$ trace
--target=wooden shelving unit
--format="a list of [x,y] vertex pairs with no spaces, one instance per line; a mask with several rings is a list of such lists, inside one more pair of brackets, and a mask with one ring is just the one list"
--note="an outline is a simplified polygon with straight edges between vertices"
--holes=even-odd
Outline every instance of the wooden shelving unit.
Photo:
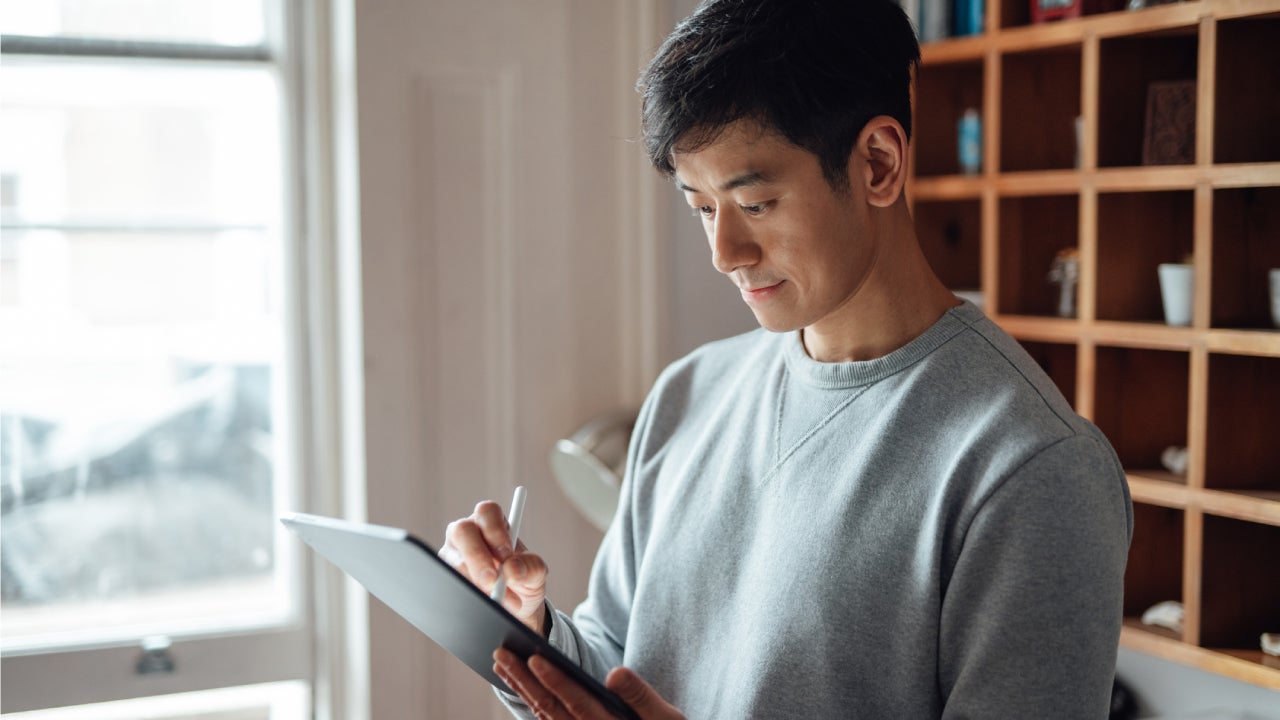
[[[1027,0],[988,0],[987,31],[982,35],[927,44],[917,79],[913,171],[908,191],[923,249],[943,280],[956,290],[982,290],[986,312],[1024,345],[1077,409],[1107,433],[1127,470],[1135,511],[1135,531],[1126,578],[1125,621],[1120,642],[1127,647],[1270,688],[1280,688],[1280,660],[1260,653],[1259,634],[1280,631],[1280,353],[1280,332],[1270,325],[1266,272],[1280,260],[1280,0],[1196,0],[1032,26]],[[1171,166],[1141,165],[1147,85],[1169,80],[1195,80],[1195,162]],[[1164,325],[1156,265],[1187,258],[1196,268],[1191,327]],[[1076,317],[1056,318],[1057,289],[1047,278],[1052,258],[1066,247],[1078,248],[1080,271]],[[960,175],[956,123],[968,107],[983,117],[983,172]],[[1138,620],[1145,609],[1163,600],[1181,600],[1187,613],[1181,634],[1145,626]],[[1160,453],[1170,444],[1188,448],[1189,468],[1182,477],[1161,468]]]

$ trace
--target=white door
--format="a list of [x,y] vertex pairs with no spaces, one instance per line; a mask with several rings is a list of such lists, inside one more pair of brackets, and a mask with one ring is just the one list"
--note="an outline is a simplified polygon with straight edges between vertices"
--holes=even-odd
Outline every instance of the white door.
[[[507,502],[516,483],[530,489],[522,539],[545,555],[552,568],[551,598],[568,611],[580,599],[600,535],[572,511],[552,480],[547,460],[550,447],[596,413],[638,403],[657,371],[660,255],[656,250],[662,182],[646,165],[636,135],[639,102],[633,88],[641,63],[657,42],[658,4],[620,0],[367,0],[355,6],[364,346],[364,442],[368,520],[407,528],[438,544],[448,520],[465,515],[484,497]],[[486,684],[377,603],[371,604],[371,704],[373,718],[500,716]]]

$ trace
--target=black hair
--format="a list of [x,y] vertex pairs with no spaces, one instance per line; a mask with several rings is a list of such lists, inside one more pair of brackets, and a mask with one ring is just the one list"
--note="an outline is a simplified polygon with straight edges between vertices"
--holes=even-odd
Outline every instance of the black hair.
[[834,188],[848,187],[847,160],[865,124],[878,115],[894,117],[911,136],[910,82],[921,55],[916,36],[903,10],[892,0],[706,0],[670,34],[636,84],[642,95],[642,134],[651,163],[668,176],[674,174],[674,153],[695,151],[713,142],[727,125],[741,119],[750,118],[818,157],[826,180]]

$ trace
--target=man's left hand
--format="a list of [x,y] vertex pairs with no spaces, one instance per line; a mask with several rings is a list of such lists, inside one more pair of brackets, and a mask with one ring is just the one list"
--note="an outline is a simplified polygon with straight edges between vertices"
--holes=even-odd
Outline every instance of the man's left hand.
[[[532,656],[527,663],[506,649],[499,649],[494,654],[494,670],[512,690],[516,692],[539,720],[611,720],[614,716],[584,688],[542,657]],[[605,685],[631,707],[643,720],[684,720],[683,715],[668,703],[636,673],[626,668],[619,667],[612,670],[606,678]]]

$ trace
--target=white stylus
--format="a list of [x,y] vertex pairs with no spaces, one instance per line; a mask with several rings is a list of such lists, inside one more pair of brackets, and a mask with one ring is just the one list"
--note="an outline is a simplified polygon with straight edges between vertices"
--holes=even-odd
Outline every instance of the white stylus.
[[[519,533],[524,509],[526,492],[524,486],[516,486],[508,515],[508,520],[510,528],[510,540],[513,554],[517,546]],[[506,576],[500,572],[496,583],[491,592],[491,600],[501,603],[505,595],[506,589]]]

